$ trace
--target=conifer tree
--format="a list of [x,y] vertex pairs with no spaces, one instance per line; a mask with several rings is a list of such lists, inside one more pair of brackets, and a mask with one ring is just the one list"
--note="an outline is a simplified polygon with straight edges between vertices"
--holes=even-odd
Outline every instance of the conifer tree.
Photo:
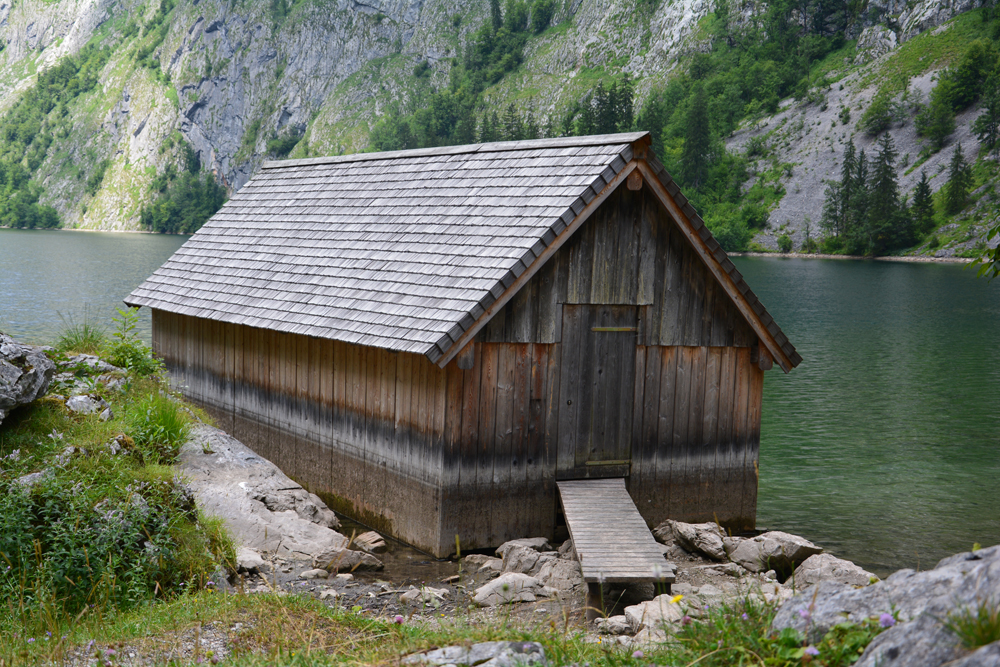
[[500,3],[500,0],[490,0],[490,12],[491,22],[494,32],[498,31],[503,25],[503,20]]
[[964,209],[968,201],[968,196],[973,180],[972,170],[965,160],[962,151],[961,144],[957,144],[949,168],[949,179],[945,187],[944,203],[946,212],[951,215],[959,212]]
[[931,188],[925,172],[922,169],[920,181],[915,186],[912,212],[917,230],[923,234],[930,232],[934,226],[933,214],[934,214]]
[[687,184],[696,189],[706,182],[708,174],[708,165],[711,142],[708,111],[706,94],[702,85],[697,82],[693,98],[687,114],[685,129],[685,136],[681,159],[682,168]]
[[992,149],[996,152],[1000,152],[1000,79],[995,75],[991,75],[987,80],[982,98],[982,112],[975,120],[972,128],[980,142],[988,148]]

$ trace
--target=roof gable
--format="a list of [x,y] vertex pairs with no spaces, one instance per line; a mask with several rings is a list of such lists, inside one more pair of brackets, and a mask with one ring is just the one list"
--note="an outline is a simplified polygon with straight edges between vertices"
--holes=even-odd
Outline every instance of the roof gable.
[[[162,266],[125,300],[130,305],[151,307],[185,315],[422,354],[441,365],[446,364],[631,172],[643,165],[671,198],[678,197],[680,216],[690,226],[682,194],[643,160],[632,159],[648,145],[648,132],[440,148],[269,163]],[[783,368],[797,363],[782,348],[775,351]],[[746,304],[747,319],[760,321],[760,314]],[[746,294],[736,290],[733,299],[746,302]]]

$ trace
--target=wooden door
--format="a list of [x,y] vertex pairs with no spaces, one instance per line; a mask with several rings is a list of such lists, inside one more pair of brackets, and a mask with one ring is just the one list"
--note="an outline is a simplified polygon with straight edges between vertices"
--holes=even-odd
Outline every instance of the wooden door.
[[638,339],[636,306],[609,305],[567,305],[563,307],[557,479],[627,476],[631,457],[631,434],[634,394],[636,344]]

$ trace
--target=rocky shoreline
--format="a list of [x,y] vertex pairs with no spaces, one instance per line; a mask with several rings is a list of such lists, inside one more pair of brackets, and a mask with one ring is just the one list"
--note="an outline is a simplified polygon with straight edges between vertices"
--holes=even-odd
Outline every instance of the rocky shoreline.
[[973,259],[950,256],[935,257],[925,256],[876,256],[840,255],[816,253],[809,253],[753,252],[733,252],[727,254],[731,257],[755,257],[778,258],[819,259],[852,260],[864,260],[894,262],[933,263],[945,263],[966,264],[971,263]]

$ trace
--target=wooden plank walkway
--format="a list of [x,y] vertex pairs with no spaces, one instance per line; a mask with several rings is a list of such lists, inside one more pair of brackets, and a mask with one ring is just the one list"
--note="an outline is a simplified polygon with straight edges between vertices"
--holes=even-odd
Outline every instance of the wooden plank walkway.
[[674,566],[666,561],[660,546],[651,533],[628,493],[623,478],[575,480],[557,482],[566,521],[583,572],[584,580],[589,584],[650,582],[657,581],[667,584],[674,582]]

